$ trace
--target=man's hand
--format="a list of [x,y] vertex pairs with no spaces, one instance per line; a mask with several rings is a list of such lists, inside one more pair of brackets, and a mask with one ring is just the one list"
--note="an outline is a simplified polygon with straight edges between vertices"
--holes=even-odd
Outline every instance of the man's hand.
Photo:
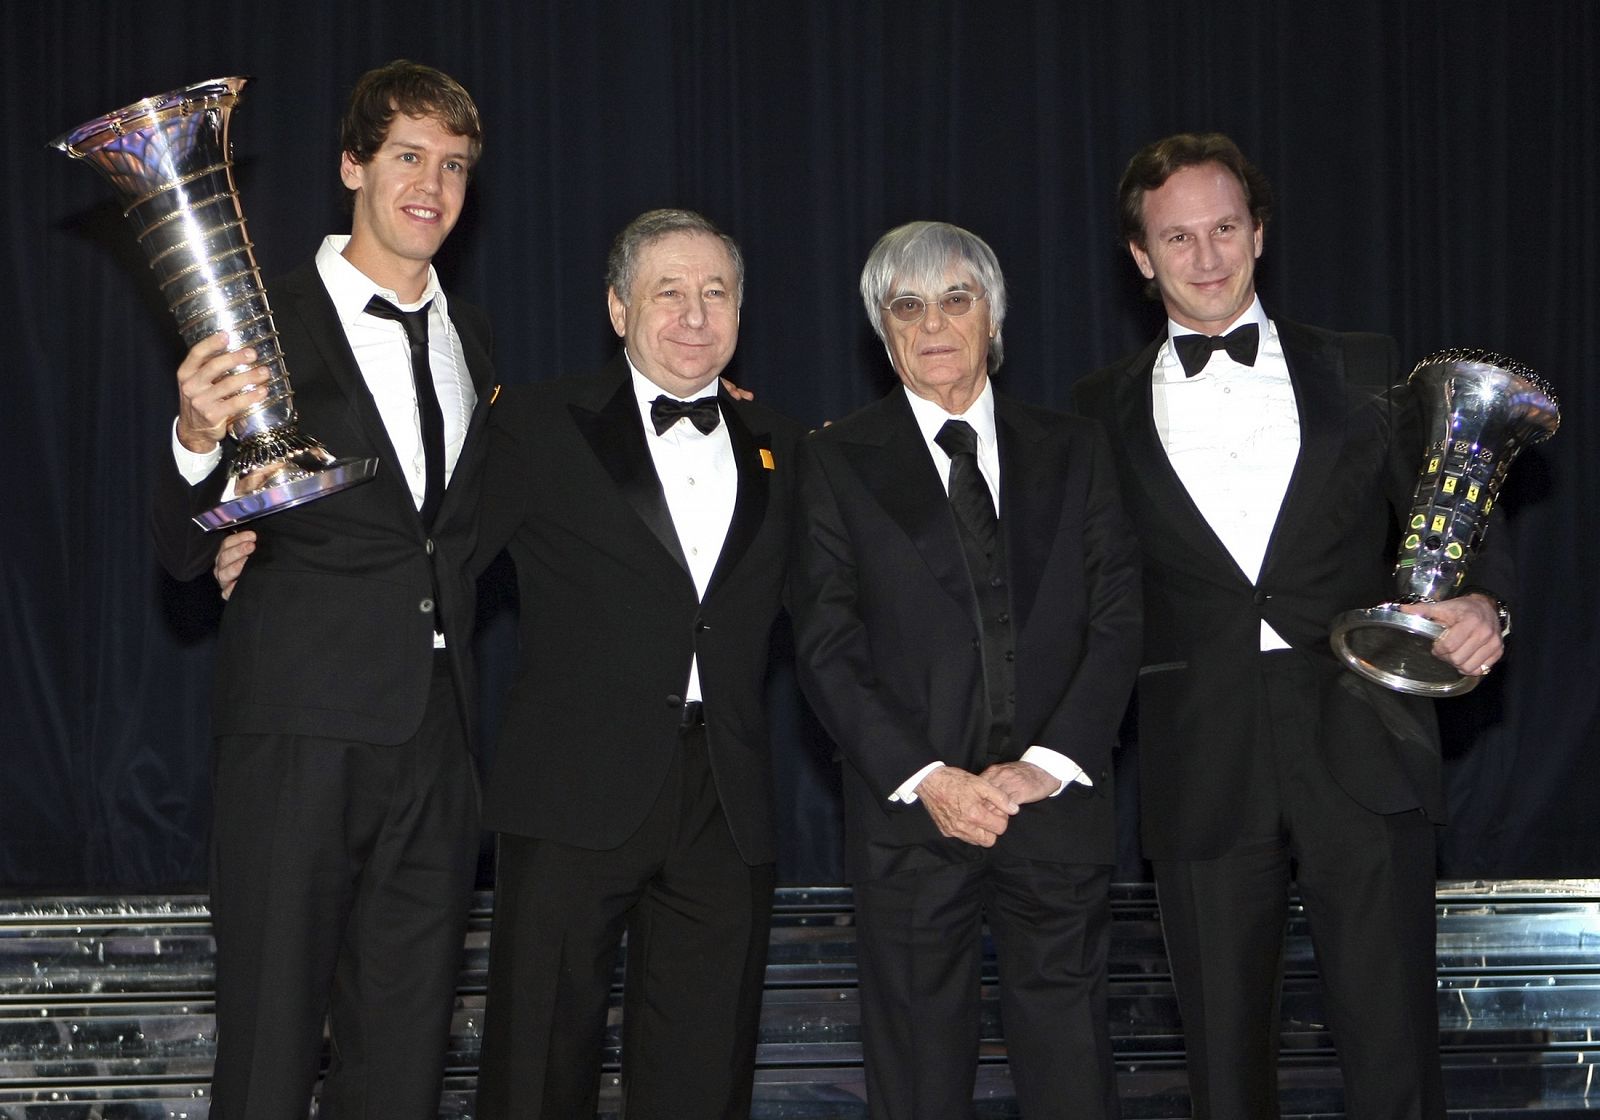
[[1018,805],[1002,791],[980,777],[952,766],[943,766],[930,772],[918,785],[915,791],[921,804],[925,807],[942,835],[983,847],[991,847],[1007,826],[1010,816],[1018,812]]
[[979,776],[998,789],[1018,805],[1034,802],[1047,798],[1055,794],[1061,783],[1046,771],[1034,763],[1022,761],[1010,761],[991,765]]
[[223,539],[214,560],[213,575],[220,587],[222,597],[225,601],[229,598],[250,554],[255,550],[256,532],[248,530],[231,533]]
[[740,387],[726,377],[721,377],[721,385],[735,400],[746,401],[753,400],[755,396],[754,392]]
[[257,356],[254,349],[248,348],[229,354],[227,333],[219,332],[200,341],[191,348],[177,372],[179,387],[179,406],[176,433],[179,442],[191,452],[208,453],[218,445],[233,418],[266,398],[265,372],[256,368],[236,369],[254,362]]
[[1445,626],[1445,631],[1434,641],[1431,653],[1464,675],[1485,676],[1502,657],[1504,651],[1499,619],[1494,601],[1483,593],[1472,593],[1458,598],[1429,603],[1404,604],[1399,609],[1404,612],[1426,617]]

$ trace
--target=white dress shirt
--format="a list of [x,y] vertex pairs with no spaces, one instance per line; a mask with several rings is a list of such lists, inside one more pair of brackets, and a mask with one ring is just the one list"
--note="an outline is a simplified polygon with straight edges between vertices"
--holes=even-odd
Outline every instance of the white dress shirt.
[[[1222,349],[1212,354],[1207,365],[1193,377],[1186,377],[1171,340],[1177,336],[1194,332],[1169,320],[1169,338],[1159,351],[1152,372],[1155,427],[1173,467],[1199,511],[1249,581],[1256,584],[1299,450],[1300,428],[1295,395],[1279,336],[1258,299],[1228,330],[1250,323],[1258,324],[1260,341],[1255,366],[1240,365]],[[1260,631],[1261,650],[1288,648],[1288,644],[1263,619]]]
[[[983,389],[965,413],[958,416],[947,412],[939,405],[904,389],[907,399],[945,490],[948,495],[951,458],[934,440],[948,419],[967,421],[977,434],[978,445],[976,455],[980,472],[988,486],[997,511],[1001,511],[1000,470],[992,383],[986,379]],[[1081,768],[1068,757],[1048,748],[1032,744],[1022,753],[1021,760],[1039,766],[1059,782],[1051,797],[1058,795],[1070,781],[1092,786],[1091,781]],[[921,768],[891,794],[890,800],[911,804],[917,800],[916,788],[929,773],[946,764],[936,761]]]
[[[697,595],[703,598],[721,552],[732,518],[738,490],[738,471],[725,420],[709,433],[702,434],[687,417],[682,417],[658,437],[650,414],[652,401],[663,395],[680,400],[717,396],[717,383],[714,379],[696,398],[678,398],[640,374],[629,356],[628,363],[648,446]],[[684,699],[691,701],[703,700],[696,655],[692,660]]]

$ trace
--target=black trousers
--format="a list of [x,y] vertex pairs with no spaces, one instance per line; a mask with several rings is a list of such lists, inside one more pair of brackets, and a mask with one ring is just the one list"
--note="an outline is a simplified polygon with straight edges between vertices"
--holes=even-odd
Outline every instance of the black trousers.
[[984,919],[995,938],[1000,980],[999,993],[1008,1060],[1022,1114],[1030,1120],[1114,1120],[1120,1114],[1107,1021],[1107,959],[1110,931],[1108,866],[1053,863],[1012,858],[999,845],[978,859],[856,883],[857,945],[869,1114],[876,1120],[971,1120],[980,1034],[980,973]]
[[746,865],[739,854],[717,796],[702,727],[685,731],[656,804],[637,832],[618,848],[602,852],[515,834],[500,834],[488,996],[477,1104],[479,1120],[573,1120],[595,1116],[610,989],[624,930],[628,944],[622,1023],[623,1116],[630,1120],[746,1120],[750,1112],[755,1054],[775,874],[773,864]]
[[1295,653],[1264,654],[1258,741],[1267,754],[1255,771],[1272,777],[1255,795],[1277,825],[1241,839],[1229,853],[1217,859],[1155,862],[1163,927],[1185,1032],[1188,1072],[1195,1120],[1271,1120],[1279,1115],[1277,1068],[1285,929],[1291,878],[1296,881],[1310,926],[1329,1020],[1344,1078],[1347,1116],[1354,1120],[1442,1120],[1445,1114],[1439,1059],[1435,969],[1435,828],[1420,811],[1389,815],[1372,813],[1351,799],[1330,776],[1318,750],[1319,679]]
[[290,736],[219,736],[213,760],[214,816],[211,851],[211,902],[217,950],[217,1052],[211,1113],[214,1120],[304,1120],[320,1065],[326,1020],[331,1056],[318,1107],[322,1120],[379,1116],[394,1120],[435,1120],[479,842],[477,783],[445,657],[437,652],[427,708],[417,735],[396,746]]

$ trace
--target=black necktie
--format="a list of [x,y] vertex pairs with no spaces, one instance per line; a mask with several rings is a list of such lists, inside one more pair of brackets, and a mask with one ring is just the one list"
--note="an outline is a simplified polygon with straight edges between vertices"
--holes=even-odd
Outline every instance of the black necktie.
[[442,411],[434,384],[430,365],[427,324],[429,303],[414,311],[403,311],[381,297],[374,295],[365,309],[368,314],[402,323],[408,340],[419,415],[420,431],[425,459],[424,501],[419,511],[424,525],[431,529],[444,494],[444,428]]
[[980,471],[976,454],[978,441],[976,431],[965,421],[948,419],[935,437],[935,443],[951,457],[949,480],[949,499],[956,514],[986,551],[992,551],[997,527],[997,517],[991,493]]
[[1204,369],[1214,351],[1225,349],[1233,360],[1241,365],[1254,366],[1257,357],[1259,329],[1257,324],[1251,323],[1239,327],[1226,335],[1210,336],[1199,334],[1185,334],[1176,336],[1173,341],[1179,359],[1187,377],[1193,377]]
[[651,403],[651,419],[657,435],[661,435],[679,419],[687,416],[695,427],[703,434],[710,434],[717,426],[720,420],[717,397],[712,395],[689,401],[681,401],[662,394]]

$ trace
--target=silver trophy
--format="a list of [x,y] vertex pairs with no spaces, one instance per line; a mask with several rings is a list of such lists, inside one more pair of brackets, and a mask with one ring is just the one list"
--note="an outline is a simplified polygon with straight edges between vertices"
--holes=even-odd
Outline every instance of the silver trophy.
[[235,442],[221,504],[193,518],[205,530],[235,525],[334,493],[373,477],[377,458],[337,460],[312,437],[299,433],[291,386],[233,180],[228,130],[230,114],[247,79],[234,77],[208,81],[148,98],[88,122],[51,142],[52,146],[95,167],[116,189],[184,339],[189,346],[218,331],[227,331],[232,351],[254,348],[258,360],[234,366],[235,371],[260,370],[259,377],[243,379],[249,385],[266,385],[267,396],[230,421],[228,432]]
[[1551,437],[1560,424],[1559,406],[1552,388],[1537,374],[1511,359],[1483,350],[1446,350],[1426,357],[1414,368],[1409,379],[1424,407],[1428,447],[1396,566],[1397,600],[1373,608],[1342,613],[1334,622],[1330,644],[1349,666],[1367,678],[1396,691],[1434,697],[1457,696],[1474,688],[1481,677],[1462,675],[1430,652],[1434,641],[1445,629],[1440,623],[1398,610],[1399,605],[1443,600],[1458,594],[1483,540],[1489,514],[1513,460],[1522,449]]

